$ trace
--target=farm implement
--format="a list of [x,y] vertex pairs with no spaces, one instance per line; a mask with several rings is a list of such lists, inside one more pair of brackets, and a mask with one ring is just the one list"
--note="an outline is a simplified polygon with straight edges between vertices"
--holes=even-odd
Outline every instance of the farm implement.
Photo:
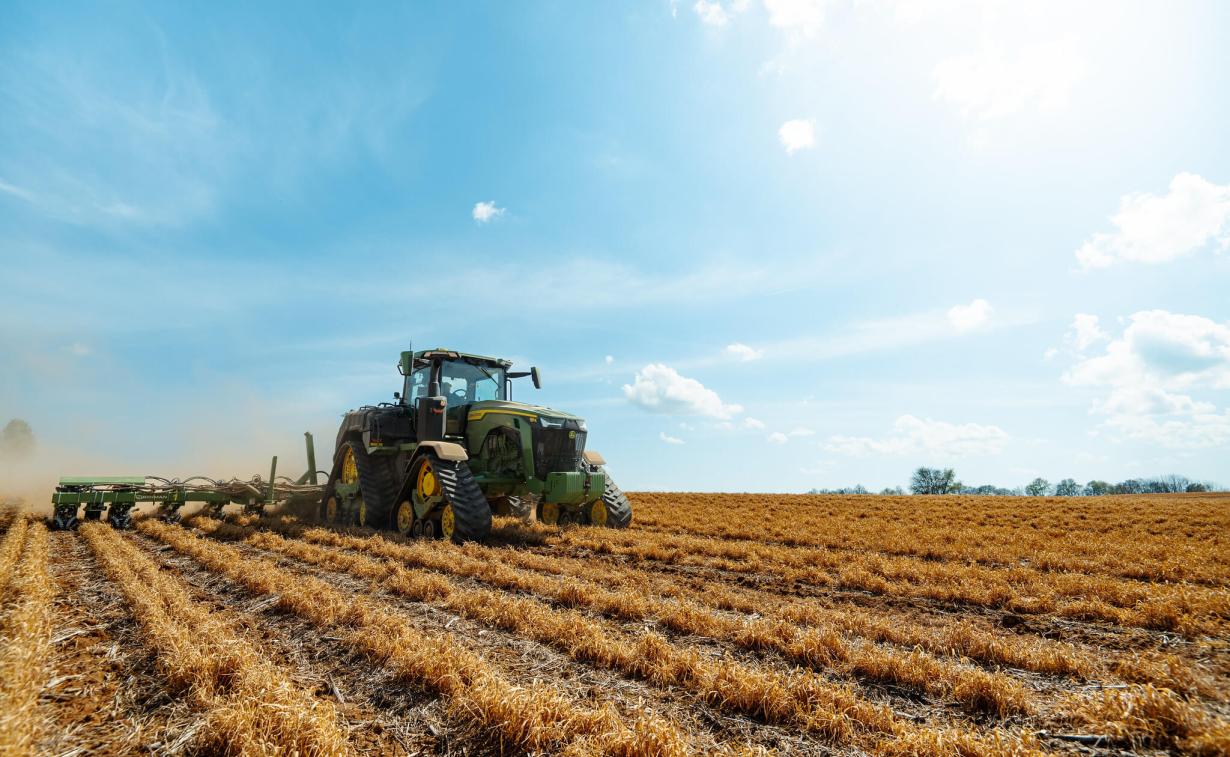
[[247,513],[262,513],[266,507],[276,504],[314,506],[321,501],[324,486],[318,483],[320,471],[316,471],[313,437],[305,432],[308,472],[296,480],[277,474],[277,456],[273,456],[268,481],[257,475],[248,480],[216,480],[200,475],[179,480],[152,476],[74,476],[61,478],[52,498],[54,512],[52,527],[58,530],[76,529],[80,516],[87,520],[104,520],[116,529],[131,528],[133,508],[142,503],[157,505],[160,517],[169,522],[179,521],[181,508],[190,503],[201,503],[216,514],[229,504],[241,505]]

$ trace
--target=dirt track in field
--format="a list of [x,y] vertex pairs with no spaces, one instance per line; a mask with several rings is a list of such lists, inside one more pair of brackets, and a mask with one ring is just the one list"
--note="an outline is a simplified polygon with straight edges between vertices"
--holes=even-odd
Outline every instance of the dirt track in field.
[[[1230,754],[1230,495],[1057,499],[633,494],[634,525],[625,531],[548,527],[502,518],[486,545],[416,542],[368,530],[341,531],[290,518],[196,518],[178,527],[149,520],[122,534],[97,525],[76,533],[46,533],[37,522],[0,516],[0,560],[14,567],[1,586],[5,676],[45,682],[34,699],[0,688],[6,729],[33,739],[24,750],[42,754],[209,752],[226,742],[369,754],[603,753],[964,754]],[[260,715],[271,708],[285,713],[277,724]]]

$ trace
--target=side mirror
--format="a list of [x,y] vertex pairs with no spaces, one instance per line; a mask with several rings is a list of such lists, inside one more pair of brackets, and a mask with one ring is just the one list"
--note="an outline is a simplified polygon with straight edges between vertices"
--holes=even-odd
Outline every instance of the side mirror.
[[393,395],[394,399],[400,400],[401,396],[400,392],[394,392]]
[[541,383],[540,374],[537,367],[531,367],[530,373],[531,379],[533,384],[536,389],[541,389]]

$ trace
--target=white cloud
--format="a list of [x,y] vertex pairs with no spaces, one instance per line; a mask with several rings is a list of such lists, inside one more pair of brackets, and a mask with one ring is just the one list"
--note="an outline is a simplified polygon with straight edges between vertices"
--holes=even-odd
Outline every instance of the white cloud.
[[1096,233],[1074,253],[1083,269],[1106,267],[1120,261],[1159,263],[1170,261],[1201,248],[1215,239],[1223,249],[1230,246],[1230,184],[1218,185],[1192,173],[1180,173],[1171,181],[1168,194],[1161,197],[1144,192],[1121,197],[1119,211],[1110,219],[1116,230],[1110,233]]
[[1014,54],[1010,54],[1000,45],[987,43],[976,53],[952,57],[937,64],[933,70],[935,85],[934,98],[956,105],[965,117],[985,121],[1012,115],[1033,106],[1041,110],[1053,110],[1067,103],[1071,91],[1084,74],[1085,65],[1075,43],[1053,41],[1021,48]]
[[1120,337],[1110,341],[1103,353],[1081,359],[1062,376],[1069,385],[1107,388],[1106,396],[1093,402],[1092,413],[1105,417],[1104,426],[1124,438],[1148,441],[1172,448],[1201,448],[1230,443],[1230,411],[1220,411],[1213,403],[1195,398],[1194,392],[1230,389],[1230,323],[1218,323],[1205,317],[1154,310],[1134,313]]
[[69,353],[77,357],[83,357],[91,355],[93,351],[90,346],[79,342],[74,342],[67,348]]
[[1082,353],[1095,344],[1108,338],[1106,333],[1100,328],[1098,316],[1090,314],[1078,313],[1074,317],[1064,341],[1077,352]]
[[947,317],[949,322],[955,330],[962,333],[977,329],[986,325],[993,311],[992,306],[984,299],[979,298],[966,305],[955,305],[947,311]]
[[892,433],[882,438],[833,436],[828,439],[824,449],[830,452],[858,456],[874,454],[897,455],[929,455],[941,458],[957,458],[974,455],[993,455],[1001,453],[1010,436],[998,426],[971,423],[956,424],[904,415],[895,420]]
[[770,25],[805,36],[813,36],[821,29],[824,19],[824,0],[764,0],[765,7],[768,12]]
[[751,429],[761,429],[765,428],[765,424],[761,421],[755,418],[749,416],[744,419],[742,424],[744,428]]
[[715,26],[725,26],[736,16],[744,12],[750,4],[750,0],[733,0],[725,4],[717,0],[697,0],[693,7],[694,11],[704,24]]
[[677,445],[682,445],[686,442],[680,438],[668,435],[664,432],[660,432],[659,436],[660,440],[668,444]]
[[504,214],[507,209],[497,207],[494,201],[481,201],[476,203],[472,211],[472,216],[474,220],[480,223],[487,223]]
[[789,155],[799,150],[812,148],[815,142],[814,121],[807,119],[792,119],[783,123],[779,129],[779,139]]
[[612,355],[605,355],[604,360],[605,364],[610,365],[614,363],[615,359]]
[[668,414],[705,416],[726,420],[743,411],[741,405],[724,403],[716,392],[707,388],[697,380],[682,376],[673,369],[663,364],[649,364],[636,373],[633,384],[623,386],[624,395],[632,402],[650,411]]
[[807,437],[815,435],[815,431],[809,428],[803,427],[796,427],[788,432],[787,436],[792,437]]
[[769,443],[774,444],[783,445],[787,443],[789,439],[788,439],[787,435],[780,432],[773,432],[766,437],[766,439]]
[[724,352],[727,356],[743,361],[753,361],[759,359],[763,356],[762,352],[742,343],[733,343],[725,347]]

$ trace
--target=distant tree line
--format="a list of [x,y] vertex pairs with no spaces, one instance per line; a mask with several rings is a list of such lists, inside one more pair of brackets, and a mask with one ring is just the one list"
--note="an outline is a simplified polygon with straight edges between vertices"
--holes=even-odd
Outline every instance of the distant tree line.
[[[1137,478],[1114,483],[1094,479],[1082,485],[1070,477],[1053,484],[1040,476],[1022,487],[1007,488],[990,485],[968,486],[958,480],[954,469],[920,467],[914,471],[910,481],[909,494],[960,494],[990,496],[1096,496],[1119,494],[1160,494],[1169,493],[1222,491],[1221,487],[1211,482],[1191,480],[1182,475],[1172,474],[1150,478]],[[810,494],[871,494],[862,484],[856,486],[831,489],[811,489]],[[900,487],[889,487],[880,491],[881,495],[899,495],[907,493]]]

